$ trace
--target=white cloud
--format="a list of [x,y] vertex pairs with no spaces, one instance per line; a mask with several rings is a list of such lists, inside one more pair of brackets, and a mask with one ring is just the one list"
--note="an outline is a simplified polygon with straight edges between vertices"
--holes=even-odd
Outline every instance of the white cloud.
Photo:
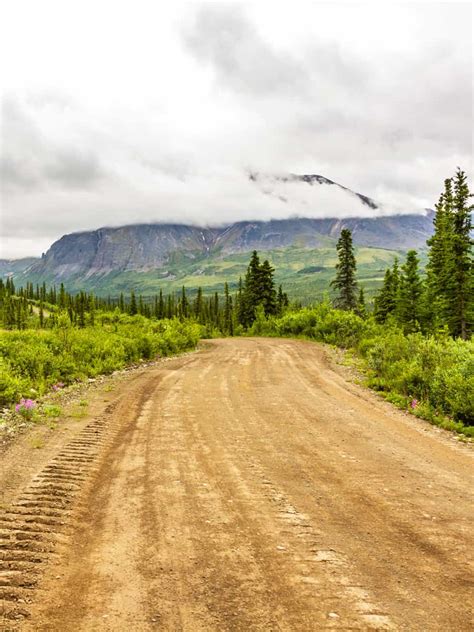
[[241,219],[344,215],[374,212],[334,187],[316,187],[267,179],[263,189],[247,179],[249,169],[264,173],[319,173],[384,203],[377,213],[421,209],[434,204],[445,179],[459,165],[469,171],[472,165],[472,41],[471,8],[468,3],[433,3],[368,5],[340,3],[245,4],[154,3],[143,0],[64,2],[48,0],[38,3],[19,0],[2,9],[0,33],[2,69],[1,198],[2,257],[37,253],[65,232],[126,223],[164,221],[216,224]]

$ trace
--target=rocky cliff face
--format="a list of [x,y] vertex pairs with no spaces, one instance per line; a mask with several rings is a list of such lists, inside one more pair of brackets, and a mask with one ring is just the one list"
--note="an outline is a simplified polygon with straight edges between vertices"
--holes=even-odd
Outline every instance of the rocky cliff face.
[[200,254],[208,252],[215,241],[215,230],[203,230],[190,226],[168,225],[137,225],[117,228],[104,228],[94,231],[66,235],[53,244],[44,257],[35,267],[32,272],[36,274],[54,275],[57,279],[68,278],[72,276],[82,275],[86,277],[99,274],[107,274],[114,271],[144,271],[161,268],[167,264],[174,253],[193,258]]
[[270,250],[292,246],[307,248],[316,248],[329,245],[337,238],[344,227],[352,231],[355,244],[391,249],[422,248],[432,231],[432,211],[425,215],[409,215],[378,218],[322,219],[298,219],[263,222],[239,222],[223,228],[205,229],[191,226],[154,224],[101,229],[93,231],[66,235],[53,244],[44,257],[28,268],[29,276],[59,281],[71,278],[106,275],[112,272],[160,270],[171,262],[184,259],[191,260],[204,257],[258,250]]

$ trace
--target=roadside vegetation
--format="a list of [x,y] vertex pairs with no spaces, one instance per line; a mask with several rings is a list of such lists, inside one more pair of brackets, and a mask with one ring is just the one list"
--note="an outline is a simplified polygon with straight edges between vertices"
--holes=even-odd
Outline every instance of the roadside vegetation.
[[17,406],[17,412],[27,419],[36,399],[56,387],[117,370],[137,362],[178,353],[195,347],[199,339],[217,336],[254,335],[302,337],[327,343],[353,352],[360,360],[369,385],[394,404],[436,424],[469,436],[474,436],[474,346],[472,338],[474,314],[474,293],[470,194],[464,173],[459,169],[454,177],[445,181],[444,191],[436,207],[435,233],[428,243],[428,261],[426,275],[419,270],[419,254],[409,250],[403,263],[396,261],[385,273],[383,285],[371,304],[367,304],[364,285],[357,280],[357,263],[350,230],[343,229],[338,242],[335,274],[324,301],[306,308],[295,302],[291,303],[280,285],[276,289],[273,269],[268,260],[261,261],[257,252],[253,252],[245,276],[228,282],[238,290],[232,294],[226,282],[223,293],[205,294],[201,288],[191,292],[183,287],[179,293],[144,297],[136,293],[105,299],[83,292],[69,294],[64,287],[28,286],[17,289],[10,278],[0,285],[0,406]]
[[397,406],[444,428],[456,431],[474,438],[474,340],[453,339],[448,334],[425,335],[420,332],[406,334],[395,321],[381,325],[372,316],[364,318],[351,311],[334,309],[328,301],[313,307],[287,313],[279,318],[257,318],[249,332],[254,335],[289,337],[300,337],[325,343],[353,351],[363,361],[359,366],[366,375],[367,384]]
[[177,319],[155,322],[140,315],[130,316],[126,314],[98,313],[96,321],[81,328],[72,324],[67,314],[59,314],[53,326],[43,329],[4,330],[0,332],[0,407],[16,403],[17,412],[28,418],[34,407],[34,400],[48,392],[56,390],[74,382],[112,372],[138,362],[175,354],[194,348],[202,334],[199,324],[188,322],[181,322]]

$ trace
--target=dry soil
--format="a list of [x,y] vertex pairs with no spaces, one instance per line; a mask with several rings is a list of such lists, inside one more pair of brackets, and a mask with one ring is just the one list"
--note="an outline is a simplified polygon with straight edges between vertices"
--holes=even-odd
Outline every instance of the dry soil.
[[240,338],[207,342],[198,353],[153,366],[122,382],[97,414],[45,451],[44,463],[21,463],[11,463],[14,446],[2,456],[4,465],[14,478],[15,467],[20,468],[19,489],[11,489],[0,520],[0,626],[7,630],[67,632],[177,630],[193,631],[256,630],[355,630],[466,631],[474,629],[472,618],[472,450],[449,435],[395,409],[361,387],[352,384],[331,367],[321,346],[300,341]]

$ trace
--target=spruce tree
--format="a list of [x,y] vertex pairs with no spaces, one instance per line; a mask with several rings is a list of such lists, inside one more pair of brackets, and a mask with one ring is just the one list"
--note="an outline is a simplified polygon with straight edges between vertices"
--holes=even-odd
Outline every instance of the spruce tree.
[[243,284],[242,277],[239,277],[239,281],[237,297],[237,306],[236,304],[237,319],[239,324],[244,325],[245,317],[245,307],[243,299]]
[[356,314],[362,318],[364,318],[367,314],[366,304],[365,299],[365,295],[363,287],[360,287],[357,301],[357,305],[355,309]]
[[229,290],[228,284],[226,281],[224,288],[224,315],[223,324],[224,332],[228,335],[233,335],[233,324],[232,303],[232,299],[230,295]]
[[198,322],[203,322],[204,311],[203,308],[203,299],[202,288],[199,286],[194,303],[193,308],[194,315]]
[[281,284],[280,284],[278,289],[277,300],[277,314],[280,315],[282,314],[284,305],[284,296]]
[[95,311],[96,305],[95,298],[93,294],[90,294],[88,298],[88,303],[87,307],[89,314],[89,322],[91,326],[94,326],[95,322]]
[[452,225],[453,229],[452,242],[452,279],[447,291],[447,305],[450,330],[455,337],[460,337],[465,340],[470,336],[473,323],[474,299],[474,281],[473,276],[474,268],[471,233],[473,228],[471,215],[474,205],[469,203],[472,196],[469,191],[466,174],[458,168],[454,180],[454,189],[452,213]]
[[246,328],[250,327],[255,319],[256,307],[260,301],[261,285],[260,262],[257,251],[254,250],[251,256],[250,262],[247,270],[243,287],[241,299],[241,324]]
[[157,318],[162,320],[165,316],[165,306],[163,296],[163,292],[161,288],[160,289],[159,293],[158,308],[158,313]]
[[185,286],[183,285],[182,287],[181,296],[178,307],[180,316],[181,319],[185,319],[188,318],[189,314],[189,303],[186,292]]
[[78,297],[76,305],[76,310],[78,314],[78,325],[81,329],[85,327],[85,300],[84,293],[81,291]]
[[218,292],[214,292],[214,297],[212,303],[212,312],[213,316],[212,318],[214,325],[218,328],[220,327],[220,323],[219,302],[219,297]]
[[353,310],[357,305],[357,283],[355,279],[356,265],[351,231],[348,229],[342,229],[337,245],[337,249],[339,261],[336,265],[336,278],[331,282],[331,286],[338,291],[338,295],[334,301],[335,306],[344,310]]
[[421,300],[423,288],[418,269],[419,260],[415,250],[410,250],[407,254],[406,261],[402,267],[402,273],[400,279],[400,283],[398,303],[398,318],[406,332],[413,332],[419,330],[421,318]]
[[259,269],[259,294],[257,298],[257,304],[262,303],[264,310],[265,316],[275,315],[277,312],[277,296],[274,281],[274,270],[267,259],[265,260]]
[[392,269],[387,269],[385,272],[382,288],[377,293],[374,300],[374,316],[377,323],[385,323],[388,317],[394,310],[395,304],[394,297],[392,273]]
[[427,287],[425,307],[425,314],[431,328],[436,329],[446,324],[448,320],[448,295],[453,282],[454,265],[453,252],[453,204],[452,179],[446,179],[444,191],[435,207],[436,211],[434,219],[434,233],[427,243],[429,247],[427,269]]
[[59,305],[60,309],[64,309],[66,306],[66,293],[65,288],[63,283],[60,284],[59,301]]
[[173,298],[171,294],[168,294],[167,300],[166,315],[167,319],[172,319],[174,316],[174,307]]
[[136,315],[138,312],[135,294],[135,293],[132,289],[130,297],[129,314],[132,316]]
[[382,287],[377,294],[374,300],[374,317],[378,323],[384,323],[390,315],[396,316],[398,303],[400,282],[400,274],[397,257],[395,259],[392,268],[386,270]]

